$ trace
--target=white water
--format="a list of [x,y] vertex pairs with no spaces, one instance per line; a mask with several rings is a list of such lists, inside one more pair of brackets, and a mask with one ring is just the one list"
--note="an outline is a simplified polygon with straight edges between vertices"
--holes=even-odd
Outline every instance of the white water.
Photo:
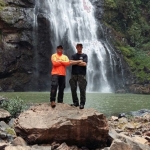
[[[108,80],[108,74],[106,75],[107,71],[107,67],[105,63],[107,58],[109,57],[110,61],[110,66],[114,65],[113,64],[113,59],[111,56],[111,52],[105,42],[105,48],[104,45],[98,39],[97,34],[96,36],[97,30],[97,25],[96,21],[94,17],[94,9],[89,0],[37,0],[38,7],[43,10],[50,22],[50,28],[48,32],[50,32],[51,36],[51,43],[53,46],[53,50],[51,51],[55,52],[56,46],[60,45],[61,43],[67,50],[65,51],[69,54],[73,54],[76,53],[75,45],[78,42],[83,44],[83,53],[85,53],[88,55],[87,78],[88,83],[87,90],[87,91],[94,92],[100,92],[107,93],[112,92],[112,88]],[[110,76],[114,74],[114,72],[113,67],[112,67]]]

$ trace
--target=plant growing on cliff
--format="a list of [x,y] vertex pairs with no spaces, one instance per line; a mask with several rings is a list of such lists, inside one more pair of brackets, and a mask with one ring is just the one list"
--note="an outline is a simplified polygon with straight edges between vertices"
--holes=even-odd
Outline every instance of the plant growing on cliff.
[[[150,8],[150,1],[148,0],[128,0],[124,1],[116,0],[104,0],[104,13],[103,20],[105,25],[113,31],[115,39],[112,41],[115,47],[120,50],[124,57],[124,58],[130,67],[131,71],[137,78],[140,82],[150,81],[150,52],[149,54],[150,47],[150,41],[149,43],[150,35],[150,24],[149,26],[150,11],[149,6]],[[126,40],[121,40],[124,39]]]
[[0,10],[1,10],[5,7],[5,3],[4,0],[0,0]]
[[8,113],[9,111],[12,117],[17,117],[22,111],[26,109],[27,106],[25,105],[23,100],[18,97],[17,97],[13,99],[11,99],[8,101],[3,101],[2,105],[1,103],[1,108],[2,108],[8,111]]

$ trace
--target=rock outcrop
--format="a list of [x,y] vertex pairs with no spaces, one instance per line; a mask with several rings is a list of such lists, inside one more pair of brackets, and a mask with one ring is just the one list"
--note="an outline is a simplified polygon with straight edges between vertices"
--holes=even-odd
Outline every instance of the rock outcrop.
[[33,53],[34,55],[33,46],[33,38],[34,16],[34,10],[35,0],[26,0],[28,1],[20,0],[5,0],[1,1],[2,5],[0,9],[0,63],[0,87],[1,91],[21,91],[25,90],[27,83],[31,81],[31,75],[33,68]]
[[31,107],[31,108],[23,113],[16,119],[15,124],[15,131],[29,143],[50,143],[54,141],[61,142],[65,142],[69,144],[75,144],[79,146],[96,147],[98,146],[102,147],[106,146],[107,141],[108,137],[108,125],[105,116],[102,114],[93,109],[86,109],[80,110],[79,108],[73,107],[67,104],[57,104],[56,108],[52,108],[51,109],[50,104],[44,103],[46,104],[42,104],[35,106]]
[[134,84],[129,87],[129,91],[132,93],[141,94],[150,94],[150,84],[141,85],[139,84]]

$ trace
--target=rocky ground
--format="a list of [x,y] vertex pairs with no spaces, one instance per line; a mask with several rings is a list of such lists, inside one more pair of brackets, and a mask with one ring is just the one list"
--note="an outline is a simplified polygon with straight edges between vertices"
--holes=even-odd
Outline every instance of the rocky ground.
[[116,132],[117,136],[121,135],[126,136],[130,138],[132,138],[132,140],[138,143],[148,145],[150,146],[150,110],[138,110],[140,111],[130,113],[130,115],[122,114],[122,116],[116,117],[117,116],[112,116],[112,117],[108,119],[109,128],[110,132],[110,134],[113,134],[114,130]]
[[[121,114],[118,116],[112,116],[107,118],[102,114],[93,109],[87,109],[81,110],[78,108],[69,106],[68,104],[57,104],[56,108],[52,109],[48,103],[47,103],[34,106],[22,113],[16,118],[11,118],[10,113],[5,110],[0,109],[0,150],[150,150],[150,110],[142,110],[128,114]],[[73,145],[72,141],[76,141]]]

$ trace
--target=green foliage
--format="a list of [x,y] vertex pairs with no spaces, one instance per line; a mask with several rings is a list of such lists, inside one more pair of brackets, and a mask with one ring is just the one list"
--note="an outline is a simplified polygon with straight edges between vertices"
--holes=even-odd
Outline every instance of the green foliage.
[[129,57],[133,57],[135,54],[135,49],[131,47],[118,47],[118,49],[120,49],[124,56]]
[[0,10],[1,10],[5,7],[5,3],[4,0],[0,0]]
[[123,54],[124,56],[124,58],[130,67],[132,72],[134,73],[132,74],[135,74],[139,81],[144,82],[146,80],[150,80],[150,74],[146,72],[145,72],[144,68],[148,68],[146,69],[150,70],[150,58],[147,53],[144,52],[140,50],[136,51],[135,50],[134,48],[130,47],[131,48],[127,47],[118,47]]
[[150,42],[143,44],[142,49],[144,51],[150,51]]
[[111,8],[112,9],[116,9],[116,7],[117,7],[115,2],[113,1],[115,0],[105,0],[105,7]]
[[3,104],[2,102],[1,107],[9,112],[10,112],[11,116],[13,117],[17,117],[17,115],[19,115],[22,111],[26,109],[26,105],[25,105],[23,100],[22,100],[18,97],[14,98],[16,99],[11,99],[8,101],[3,101]]
[[132,46],[139,46],[149,39],[150,37],[150,30],[149,21],[150,11],[148,6],[147,8],[147,5],[150,6],[150,2],[144,2],[141,0],[128,0],[124,1],[116,0],[105,0],[105,7],[104,18],[103,18],[105,23],[108,25],[108,24],[114,29],[119,32],[121,32],[123,33],[125,38],[128,40],[128,44]]
[[16,136],[16,133],[13,128],[6,128],[5,131],[6,133],[12,135]]
[[[113,42],[115,47],[121,51],[124,57],[124,58],[129,65],[133,73],[137,78],[140,81],[150,80],[150,74],[145,71],[145,68],[150,71],[150,56],[147,55],[150,51],[150,41],[149,43],[150,35],[150,26],[149,22],[150,16],[150,1],[148,0],[127,0],[123,1],[117,0],[105,0],[104,3],[105,3],[104,8],[105,6],[103,20],[105,24],[106,25],[110,28],[112,29],[115,38]],[[124,38],[127,40],[122,40]],[[117,36],[120,35],[122,36]]]

